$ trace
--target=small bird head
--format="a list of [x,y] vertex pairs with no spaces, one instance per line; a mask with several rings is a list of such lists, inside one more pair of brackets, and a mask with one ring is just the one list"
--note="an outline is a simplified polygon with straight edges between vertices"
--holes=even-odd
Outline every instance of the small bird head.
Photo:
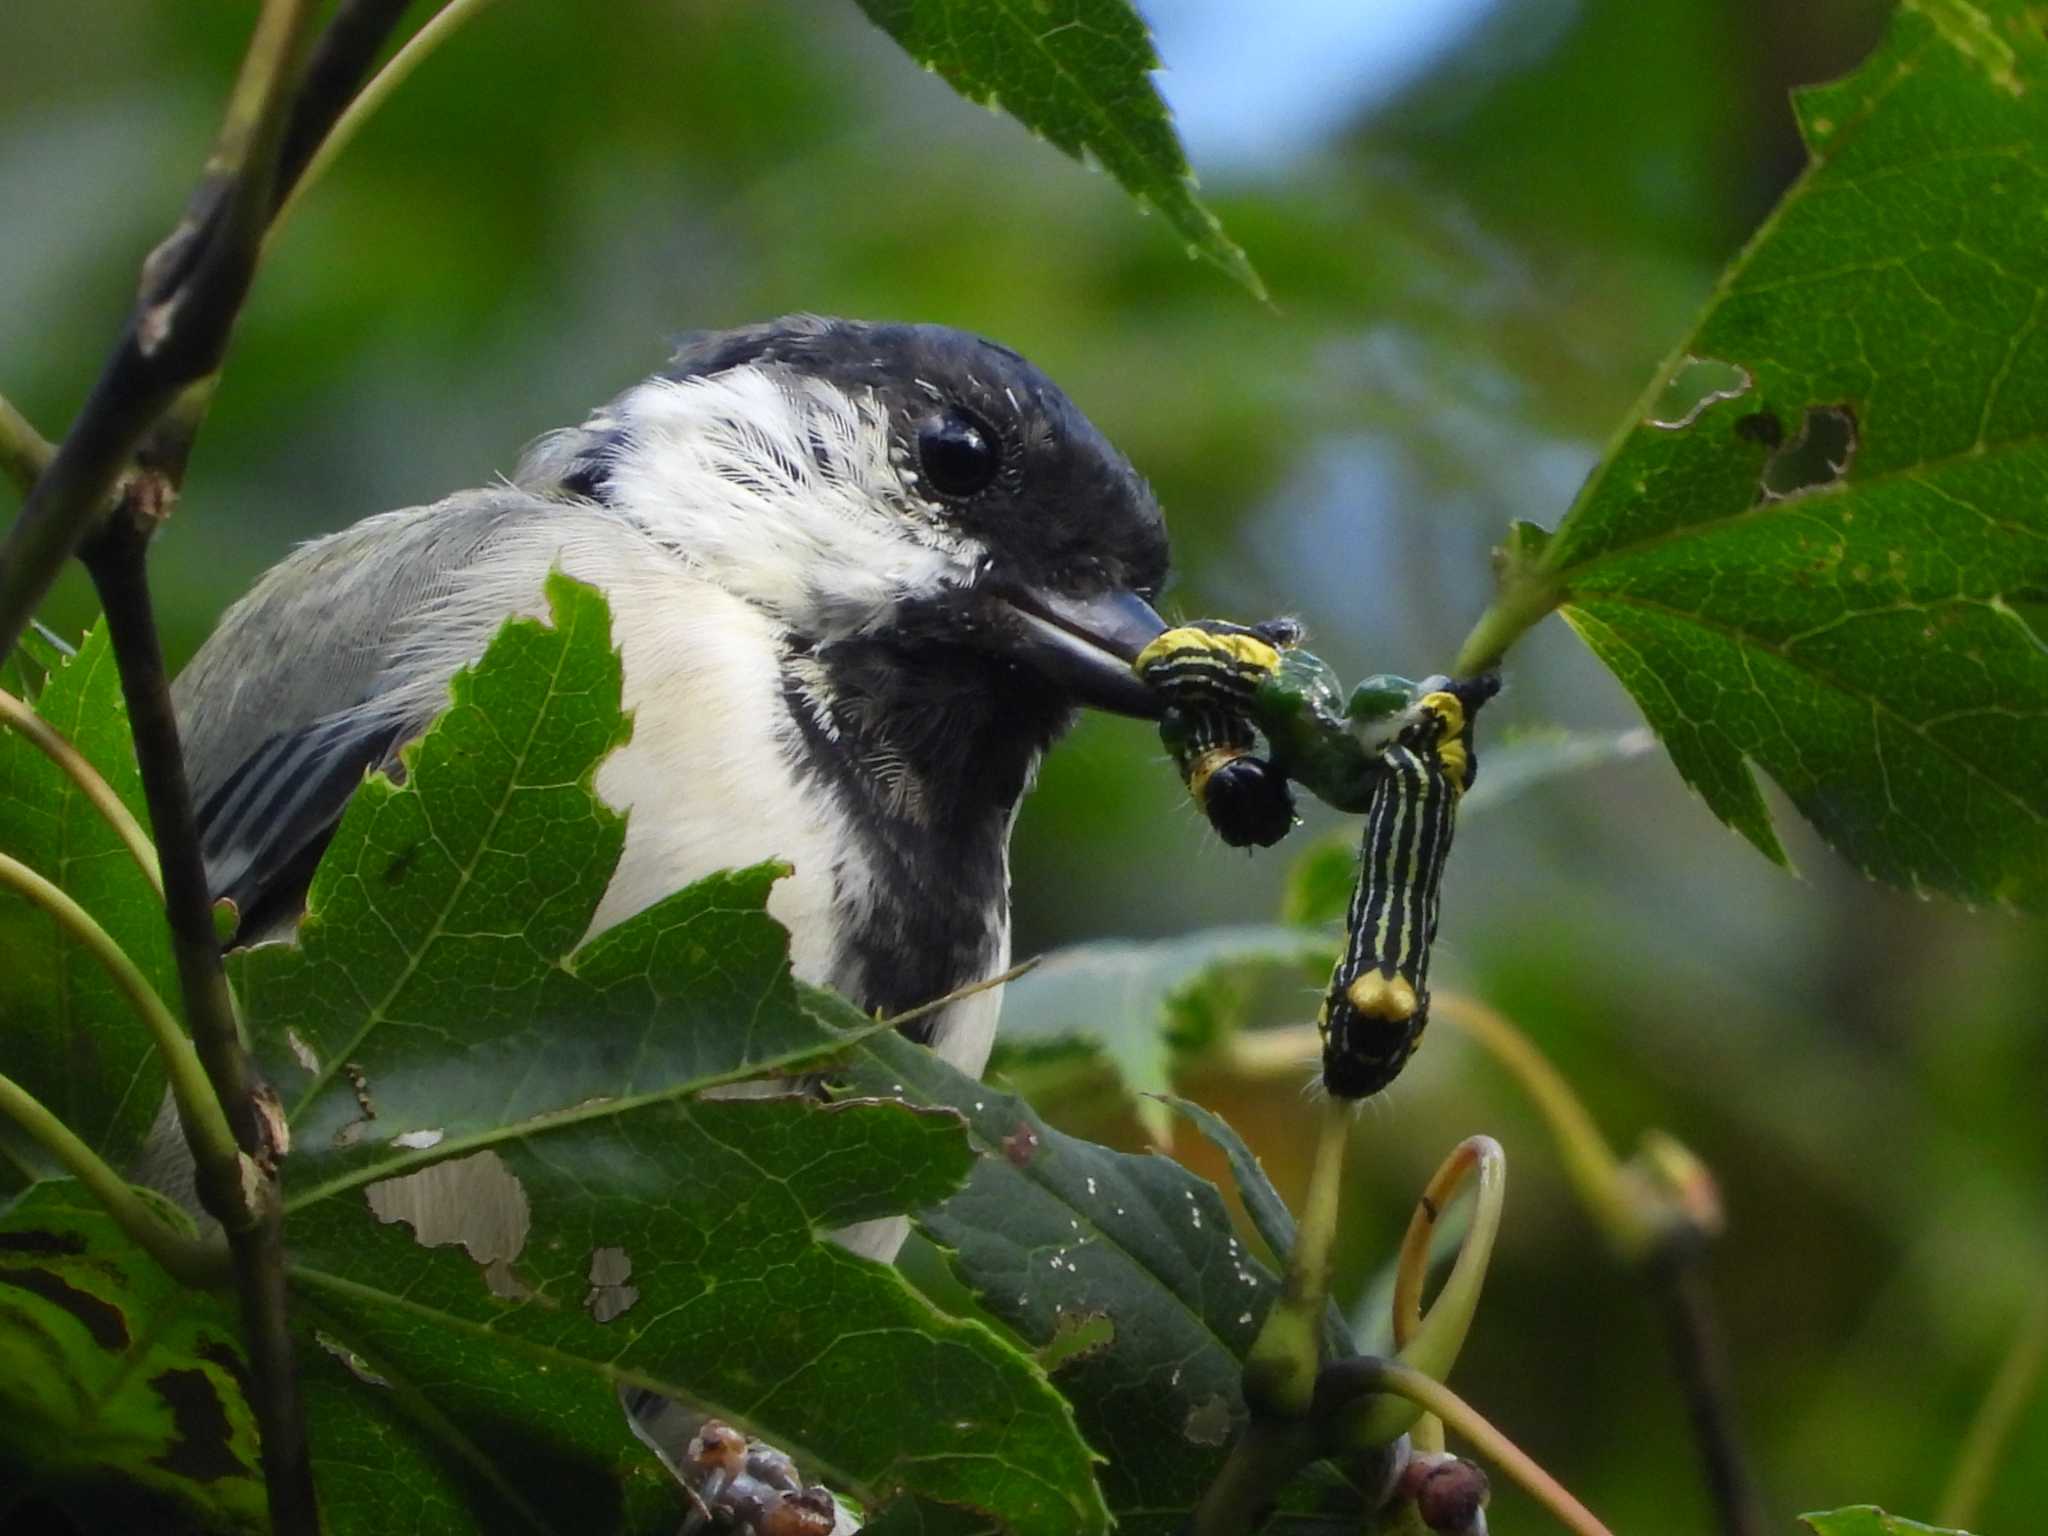
[[665,368],[574,429],[541,440],[518,475],[526,489],[601,502],[634,520],[725,590],[761,607],[806,651],[889,655],[933,678],[1013,686],[1047,708],[1082,703],[1148,717],[1159,709],[1128,663],[1164,626],[1150,606],[1167,574],[1166,528],[1152,493],[1126,460],[1043,373],[1010,349],[944,326],[865,323],[801,316],[691,339]]

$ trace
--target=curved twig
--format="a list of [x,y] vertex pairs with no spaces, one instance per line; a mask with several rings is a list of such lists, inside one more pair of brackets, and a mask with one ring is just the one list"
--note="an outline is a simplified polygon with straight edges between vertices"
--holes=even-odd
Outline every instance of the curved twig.
[[11,403],[0,396],[0,467],[25,495],[30,492],[54,456],[56,450]]
[[16,730],[50,759],[66,775],[117,834],[160,899],[164,892],[154,844],[126,805],[78,749],[28,705],[0,689],[0,724]]
[[47,913],[61,929],[99,962],[148,1029],[165,1061],[167,1074],[182,1117],[214,1156],[233,1160],[237,1147],[223,1112],[183,1028],[130,956],[81,905],[40,873],[8,855],[0,854],[0,886],[14,891]]
[[1613,1536],[1605,1525],[1517,1445],[1444,1384],[1402,1362],[1360,1357],[1328,1366],[1317,1384],[1318,1415],[1335,1419],[1370,1411],[1373,1400],[1392,1394],[1439,1418],[1506,1474],[1576,1536]]
[[1937,1524],[1944,1528],[1965,1529],[1973,1525],[1991,1485],[2000,1457],[2025,1406],[2040,1387],[2044,1364],[2048,1364],[2048,1292],[2039,1292],[1965,1437],[1938,1509]]
[[93,1196],[125,1234],[171,1275],[190,1287],[213,1287],[227,1283],[231,1273],[224,1245],[204,1243],[172,1229],[98,1154],[34,1096],[7,1076],[0,1074],[0,1115],[13,1122],[33,1141],[45,1150]]
[[320,138],[279,203],[265,241],[266,255],[287,219],[371,117],[439,45],[493,0],[447,0],[352,98]]

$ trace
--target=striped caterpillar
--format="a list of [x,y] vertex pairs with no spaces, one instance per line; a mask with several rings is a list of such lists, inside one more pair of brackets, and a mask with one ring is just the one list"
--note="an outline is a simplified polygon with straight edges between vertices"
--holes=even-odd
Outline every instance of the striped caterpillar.
[[[1292,778],[1338,809],[1364,813],[1359,878],[1347,912],[1346,939],[1319,1011],[1325,1086],[1338,1097],[1363,1099],[1390,1084],[1412,1053],[1428,1021],[1428,961],[1437,926],[1442,875],[1455,830],[1456,806],[1473,779],[1472,716],[1499,688],[1494,674],[1458,682],[1439,677],[1418,685],[1384,675],[1366,680],[1345,699],[1330,668],[1297,645],[1300,631],[1285,621],[1253,628],[1202,620],[1160,635],[1133,664],[1168,704],[1161,733],[1196,803],[1232,846],[1275,843],[1293,824]],[[1269,756],[1255,755],[1262,734]]]

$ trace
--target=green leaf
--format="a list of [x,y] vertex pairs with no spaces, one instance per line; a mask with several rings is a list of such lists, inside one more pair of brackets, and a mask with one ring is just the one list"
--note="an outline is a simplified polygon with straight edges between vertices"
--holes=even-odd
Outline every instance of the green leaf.
[[[965,1174],[969,1156],[956,1118],[887,1104],[826,1109],[805,1099],[693,1102],[705,1087],[774,1069],[815,1068],[849,1042],[801,1003],[790,977],[787,935],[763,910],[779,865],[710,877],[581,944],[619,856],[624,822],[591,792],[598,765],[627,732],[606,606],[596,592],[558,576],[548,583],[553,626],[515,620],[453,685],[451,708],[407,754],[404,786],[373,776],[352,801],[316,877],[297,945],[263,945],[233,958],[256,1046],[288,1109],[294,1144],[284,1184],[295,1287],[324,1336],[390,1386],[329,1376],[344,1443],[404,1429],[473,1470],[491,1470],[499,1503],[544,1529],[600,1528],[676,1505],[669,1476],[631,1434],[615,1396],[621,1385],[654,1388],[762,1436],[872,1509],[903,1497],[982,1510],[1016,1533],[1099,1529],[1088,1454],[1065,1406],[1030,1359],[981,1325],[944,1317],[895,1274],[825,1241],[828,1230],[943,1197]],[[347,1413],[350,1394],[369,1394],[384,1429]],[[438,1511],[463,1489],[428,1483],[416,1497]]]
[[2048,593],[2048,39],[2019,0],[1910,0],[1897,10],[1884,43],[1853,77],[1797,98],[1812,164],[1722,282],[1703,321],[1549,544],[1539,568],[1570,623],[1634,694],[1684,775],[1718,815],[1776,861],[1784,859],[1749,765],[1768,772],[1830,843],[1869,875],[1903,886],[2040,910],[2048,901],[2048,646],[2016,610]]
[[[254,1420],[241,1388],[244,1370],[231,1304],[210,1294],[185,1290],[128,1241],[96,1202],[68,1178],[39,1182],[0,1211],[0,1424],[0,1489],[31,1489],[61,1506],[86,1529],[268,1531]],[[190,1222],[166,1203],[163,1217],[191,1233]]]
[[1266,289],[1241,249],[1226,236],[1217,217],[1195,196],[1195,183],[1165,104],[1150,77],[1160,65],[1144,21],[1127,0],[858,0],[862,10],[918,62],[937,73],[970,102],[1001,109],[1072,157],[1090,154],[1134,197],[1162,213],[1188,243],[1189,254],[1211,261],[1263,301]]
[[[138,1149],[159,1107],[165,1079],[148,1033],[99,963],[38,908],[8,892],[0,894],[0,1018],[7,1020],[6,1070],[112,1164],[123,1165]],[[120,838],[59,768],[18,733],[0,726],[0,849],[32,867],[81,904],[128,954],[175,1012],[180,996],[161,902]],[[115,665],[103,626],[96,626],[74,656],[51,671],[34,705],[37,714],[78,749],[146,828],[147,814]]]
[[1117,1070],[1147,1133],[1161,1146],[1171,1145],[1171,1111],[1154,1097],[1169,1090],[1174,1043],[1170,1026],[1221,974],[1253,965],[1326,964],[1333,946],[1327,934],[1276,925],[1247,925],[1208,929],[1170,940],[1093,942],[1062,948],[1006,987],[1000,1041],[1004,1050],[1029,1050],[1076,1041],[1100,1050]]
[[1818,1536],[1966,1536],[1966,1534],[1886,1514],[1875,1506],[1866,1505],[1801,1515],[1799,1520]]
[[[921,1230],[946,1251],[958,1275],[992,1313],[1041,1350],[1076,1326],[1107,1320],[1108,1338],[1062,1357],[1054,1373],[1091,1445],[1106,1458],[1098,1475],[1121,1536],[1178,1532],[1219,1467],[1245,1415],[1240,1389],[1242,1360],[1279,1285],[1273,1274],[1235,1237],[1218,1190],[1164,1156],[1123,1154],[1066,1135],[1046,1125],[1024,1101],[963,1076],[930,1052],[888,1033],[861,1041],[850,1061],[853,1080],[866,1091],[900,1092],[914,1102],[949,1107],[965,1119],[978,1157],[964,1189],[916,1216]],[[1358,1499],[1342,1486],[1311,1478],[1318,1495],[1338,1501],[1325,1517],[1282,1516],[1268,1531],[1357,1530]],[[818,1006],[844,1009],[827,997]]]

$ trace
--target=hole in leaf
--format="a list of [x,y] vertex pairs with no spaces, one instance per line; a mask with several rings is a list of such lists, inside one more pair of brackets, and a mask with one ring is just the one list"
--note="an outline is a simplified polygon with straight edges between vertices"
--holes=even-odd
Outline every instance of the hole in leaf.
[[1037,1360],[1043,1370],[1050,1373],[1075,1360],[1108,1347],[1115,1338],[1115,1327],[1106,1312],[1098,1311],[1061,1313],[1052,1335],[1038,1353]]
[[355,1377],[367,1385],[378,1387],[389,1387],[389,1381],[374,1371],[363,1358],[337,1339],[323,1332],[316,1330],[313,1336],[320,1347],[334,1357]]
[[1192,1404],[1185,1417],[1182,1432],[1190,1442],[1198,1445],[1219,1446],[1228,1442],[1232,1426],[1230,1406],[1220,1394],[1212,1394]]
[[600,1247],[592,1251],[589,1273],[590,1289],[583,1303],[595,1321],[601,1324],[608,1323],[628,1310],[640,1299],[638,1288],[626,1283],[632,1271],[632,1261],[622,1247]]
[[405,1221],[422,1247],[460,1244],[474,1261],[485,1266],[518,1258],[531,1229],[530,1207],[521,1182],[496,1152],[484,1151],[371,1185],[366,1191],[367,1201],[381,1222]]
[[1852,410],[1847,405],[1808,407],[1798,433],[1774,451],[1762,471],[1760,489],[1763,499],[1774,500],[1837,483],[1846,475],[1858,446],[1856,423]]
[[1667,380],[1647,419],[1650,425],[1670,431],[1690,427],[1710,405],[1748,393],[1753,386],[1752,376],[1741,365],[1689,356],[1683,359]]

